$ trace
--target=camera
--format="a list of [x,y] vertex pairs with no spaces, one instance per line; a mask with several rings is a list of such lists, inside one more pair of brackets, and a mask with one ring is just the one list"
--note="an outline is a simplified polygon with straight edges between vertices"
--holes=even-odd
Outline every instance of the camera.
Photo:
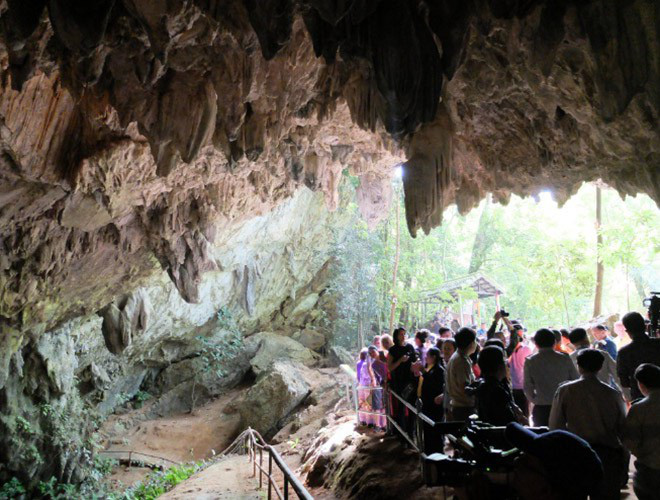
[[660,334],[659,330],[660,312],[660,292],[651,292],[650,296],[643,300],[643,305],[648,308],[648,314],[650,321],[650,326],[649,335],[652,337],[656,337]]
[[503,309],[500,309],[500,316],[503,317],[509,317],[510,315],[511,314],[507,312]]

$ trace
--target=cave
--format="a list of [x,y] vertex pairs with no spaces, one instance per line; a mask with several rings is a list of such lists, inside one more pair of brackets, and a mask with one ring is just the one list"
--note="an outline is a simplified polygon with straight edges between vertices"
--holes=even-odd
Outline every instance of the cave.
[[[84,479],[91,436],[101,420],[148,387],[163,394],[153,414],[188,410],[191,385],[185,373],[202,373],[196,392],[201,403],[270,370],[274,351],[289,350],[304,364],[319,356],[286,344],[295,338],[326,355],[328,339],[313,332],[330,302],[326,279],[332,265],[327,227],[341,227],[342,184],[355,180],[355,199],[364,220],[374,228],[391,205],[394,168],[402,164],[406,227],[413,237],[441,225],[444,210],[454,204],[464,215],[488,195],[499,203],[549,190],[561,205],[587,181],[600,181],[624,196],[643,193],[660,204],[660,42],[660,4],[651,0],[170,0],[2,0],[0,10],[0,485],[14,477],[33,488],[47,478],[76,483]],[[230,352],[220,372],[202,371],[209,340],[237,333],[243,347]],[[275,423],[255,422],[270,430]]]

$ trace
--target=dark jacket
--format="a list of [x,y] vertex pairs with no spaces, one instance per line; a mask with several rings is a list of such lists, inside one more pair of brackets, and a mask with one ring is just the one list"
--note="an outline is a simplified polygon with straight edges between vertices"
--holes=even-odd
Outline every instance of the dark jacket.
[[629,387],[631,391],[631,398],[635,400],[643,397],[634,378],[634,373],[638,366],[644,363],[650,363],[660,365],[660,339],[654,338],[652,339],[645,335],[641,338],[636,338],[629,344],[620,349],[617,358],[617,373],[623,387]]
[[471,385],[468,389],[476,398],[476,409],[480,420],[497,426],[503,426],[509,423],[517,420],[514,409],[515,405],[511,389],[506,381],[499,381],[493,377],[487,376]]
[[422,373],[423,379],[421,391],[422,408],[422,412],[430,418],[438,421],[442,418],[443,410],[443,405],[435,403],[434,399],[439,395],[443,394],[445,382],[445,375],[444,370],[440,365],[436,365],[430,371]]

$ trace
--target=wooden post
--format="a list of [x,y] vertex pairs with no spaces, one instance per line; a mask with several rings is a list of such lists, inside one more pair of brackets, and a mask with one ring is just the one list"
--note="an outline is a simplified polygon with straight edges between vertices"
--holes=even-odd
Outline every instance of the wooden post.
[[463,305],[462,297],[459,294],[459,306],[460,310],[459,317],[459,326],[462,327],[464,326]]

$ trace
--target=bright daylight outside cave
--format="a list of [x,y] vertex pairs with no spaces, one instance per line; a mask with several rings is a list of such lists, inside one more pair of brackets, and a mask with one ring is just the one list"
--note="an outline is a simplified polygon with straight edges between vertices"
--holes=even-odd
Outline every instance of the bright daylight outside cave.
[[0,0],[0,499],[304,498],[416,499],[657,499],[660,488],[660,149],[660,2],[647,0]]

